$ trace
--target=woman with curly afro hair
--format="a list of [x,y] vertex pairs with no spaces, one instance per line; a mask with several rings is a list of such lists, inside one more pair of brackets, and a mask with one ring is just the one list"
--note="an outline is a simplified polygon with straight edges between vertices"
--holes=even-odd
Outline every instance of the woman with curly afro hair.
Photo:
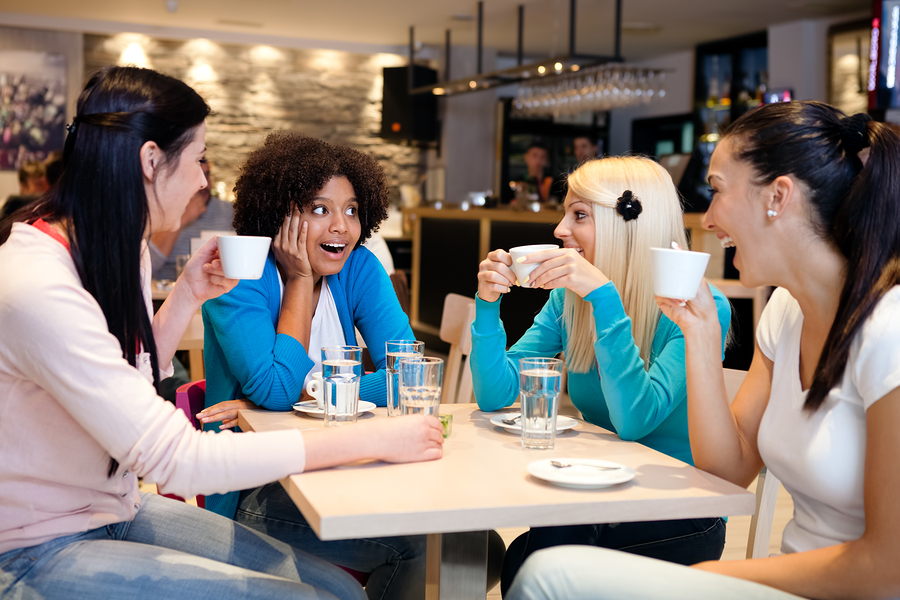
[[[388,191],[383,170],[373,158],[352,148],[337,146],[293,132],[270,133],[263,145],[249,154],[236,183],[234,227],[238,234],[272,237],[273,242],[263,275],[259,280],[243,280],[230,292],[202,306],[205,331],[206,409],[199,415],[206,428],[216,430],[235,427],[237,409],[256,406],[284,412],[300,399],[313,373],[321,370],[320,347],[357,344],[356,329],[362,334],[377,370],[360,378],[360,397],[384,407],[386,400],[384,341],[415,338],[382,265],[362,244],[387,216]],[[320,541],[279,483],[223,495],[207,496],[205,507],[328,561],[370,575],[365,589],[369,598],[423,598],[425,586],[425,543],[423,535],[369,540]]]

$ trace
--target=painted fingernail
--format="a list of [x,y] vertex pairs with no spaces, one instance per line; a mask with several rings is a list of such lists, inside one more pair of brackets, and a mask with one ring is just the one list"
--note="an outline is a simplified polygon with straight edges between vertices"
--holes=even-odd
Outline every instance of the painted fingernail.
[[527,275],[523,281],[522,279],[522,283],[523,285],[528,283],[530,279],[530,274],[528,277]]
[[517,264],[518,263],[524,263],[527,257],[528,256],[523,256],[516,259]]
[[507,287],[506,290],[507,293],[511,291],[511,287]]

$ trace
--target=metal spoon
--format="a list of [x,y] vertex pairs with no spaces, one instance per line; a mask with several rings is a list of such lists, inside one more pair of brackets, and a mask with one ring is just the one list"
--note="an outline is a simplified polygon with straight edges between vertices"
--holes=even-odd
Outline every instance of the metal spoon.
[[509,425],[516,425],[522,416],[520,415],[512,419],[502,419],[502,423]]
[[576,466],[592,467],[601,470],[617,470],[622,467],[614,467],[599,465],[588,463],[582,463],[574,464],[562,461],[556,460],[551,460],[550,463],[553,466],[559,468],[566,468]]

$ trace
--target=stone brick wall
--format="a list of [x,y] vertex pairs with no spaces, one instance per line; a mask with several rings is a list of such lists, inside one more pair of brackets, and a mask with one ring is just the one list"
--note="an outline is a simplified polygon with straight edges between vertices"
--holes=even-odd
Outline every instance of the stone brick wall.
[[222,183],[226,197],[233,199],[232,191],[241,163],[247,152],[257,146],[269,131],[290,128],[331,142],[351,145],[374,156],[386,170],[395,198],[399,197],[397,185],[420,183],[425,171],[426,154],[419,149],[385,142],[377,136],[380,129],[383,67],[403,65],[406,59],[390,54],[369,55],[330,50],[291,49],[219,43],[203,39],[183,41],[157,39],[137,34],[101,35],[85,34],[84,39],[84,71],[87,76],[100,67],[111,64],[135,64],[152,68],[183,80],[203,95],[215,113],[207,121],[207,155],[213,163],[213,180]]

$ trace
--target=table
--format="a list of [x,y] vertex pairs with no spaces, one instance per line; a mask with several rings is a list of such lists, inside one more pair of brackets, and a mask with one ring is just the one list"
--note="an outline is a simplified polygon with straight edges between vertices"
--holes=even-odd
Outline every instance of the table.
[[[537,526],[749,515],[755,513],[755,496],[746,490],[637,443],[623,441],[609,431],[581,421],[576,429],[557,437],[554,451],[523,450],[517,437],[489,424],[490,413],[483,413],[473,404],[441,405],[441,413],[453,414],[453,432],[444,445],[444,457],[438,461],[392,465],[373,462],[292,475],[281,482],[321,540],[420,534],[428,534],[426,599],[484,599],[486,590],[487,530],[499,527]],[[550,485],[527,474],[526,467],[532,461],[551,457],[604,458],[632,467],[638,475],[632,482],[599,490],[571,490]],[[243,431],[322,428],[323,423],[295,413],[242,409],[238,421]],[[377,409],[374,414],[361,415],[360,420],[383,417],[385,409]]]

